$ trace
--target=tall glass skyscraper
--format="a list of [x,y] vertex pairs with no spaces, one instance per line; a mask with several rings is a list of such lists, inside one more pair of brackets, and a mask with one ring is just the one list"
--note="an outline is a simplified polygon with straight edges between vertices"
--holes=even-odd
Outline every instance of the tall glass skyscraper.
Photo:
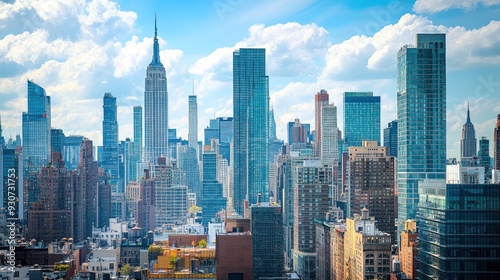
[[384,137],[383,139],[384,143],[383,147],[384,146],[386,147],[387,155],[397,157],[397,136],[398,138],[397,133],[398,121],[394,120],[388,123],[388,127],[384,129],[383,133]]
[[349,146],[362,146],[362,141],[376,141],[380,145],[380,135],[381,131],[380,124],[380,96],[373,96],[373,92],[344,92],[344,137]]
[[23,144],[23,150],[24,178],[27,178],[27,174],[32,171],[38,172],[42,166],[47,164],[50,160],[51,144],[51,104],[50,97],[46,95],[45,89],[31,81],[27,80],[28,92],[28,112],[23,112],[22,116]]
[[234,194],[233,201],[236,212],[243,215],[244,208],[243,200],[248,199],[250,205],[257,202],[257,195],[261,193],[263,203],[269,200],[269,168],[268,164],[269,122],[269,79],[265,72],[265,49],[242,48],[233,53],[233,103],[234,125],[234,159],[233,163],[234,173]]
[[190,95],[188,98],[188,117],[189,125],[188,144],[190,148],[192,148],[197,149],[198,145],[198,121],[197,100],[197,96],[195,95]]
[[397,178],[398,198],[398,234],[404,229],[404,222],[408,219],[415,219],[419,199],[418,192],[418,184],[425,179],[446,179],[446,39],[445,34],[416,34],[416,46],[405,46],[400,49],[397,56],[398,83],[397,102],[398,136]]
[[144,100],[145,126],[145,139],[144,156],[143,161],[156,163],[159,156],[168,156],[168,102],[167,81],[165,69],[160,60],[159,47],[157,36],[156,19],[155,20],[155,34],[153,48],[153,55],[152,60],[148,67],[146,72]]
[[119,170],[118,128],[117,115],[117,107],[116,98],[110,92],[105,92],[103,99],[103,120],[102,124],[103,142],[103,150],[102,161],[100,164],[109,175],[112,192],[118,192],[123,193],[125,189],[121,189]]
[[485,179],[488,183],[491,179],[491,167],[489,149],[489,140],[485,137],[483,135],[479,141],[478,161],[478,165],[484,167],[485,169]]
[[138,167],[142,157],[142,134],[143,136],[142,121],[143,111],[141,106],[133,106],[133,132],[134,136],[133,141],[133,149],[131,157],[130,180],[133,181],[139,181],[142,173]]

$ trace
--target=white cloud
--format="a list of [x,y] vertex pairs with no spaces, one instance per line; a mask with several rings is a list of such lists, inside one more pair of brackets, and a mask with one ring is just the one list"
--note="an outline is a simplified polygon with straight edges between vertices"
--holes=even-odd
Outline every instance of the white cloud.
[[474,8],[479,5],[482,5],[487,7],[500,4],[500,0],[417,0],[413,6],[413,10],[418,13],[434,13],[444,11],[450,9],[457,8],[461,9],[470,10]]

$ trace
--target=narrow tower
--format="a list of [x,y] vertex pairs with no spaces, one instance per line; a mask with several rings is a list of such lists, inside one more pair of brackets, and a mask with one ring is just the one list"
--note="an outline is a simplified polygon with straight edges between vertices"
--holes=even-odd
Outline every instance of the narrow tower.
[[167,156],[168,148],[168,102],[167,81],[165,69],[160,60],[159,45],[157,35],[156,16],[155,18],[155,34],[153,46],[153,53],[152,60],[147,68],[145,82],[144,105],[145,121],[145,139],[144,156],[143,161],[156,163],[159,156]]
[[471,121],[470,116],[469,103],[467,109],[467,118],[466,122],[463,126],[462,132],[461,147],[461,162],[463,166],[475,166],[475,159],[477,155],[477,141],[475,135],[475,130],[474,126]]

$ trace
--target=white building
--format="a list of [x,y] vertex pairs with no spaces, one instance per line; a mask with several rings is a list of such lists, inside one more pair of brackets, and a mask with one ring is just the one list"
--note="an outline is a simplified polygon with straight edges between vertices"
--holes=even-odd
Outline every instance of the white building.
[[480,166],[470,166],[466,167],[459,164],[451,164],[446,166],[446,184],[485,184],[485,174],[484,167]]
[[337,115],[337,107],[333,104],[329,104],[321,106],[321,137],[320,158],[324,165],[330,166],[337,165],[338,157],[338,138]]

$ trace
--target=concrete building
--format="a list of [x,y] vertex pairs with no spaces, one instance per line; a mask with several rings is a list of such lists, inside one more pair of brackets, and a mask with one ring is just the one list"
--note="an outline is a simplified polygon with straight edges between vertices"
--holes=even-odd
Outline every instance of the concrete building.
[[465,166],[460,163],[458,164],[448,164],[446,167],[446,183],[451,184],[485,184],[485,174],[483,166]]
[[315,140],[314,138],[315,146],[315,155],[318,156],[320,155],[321,145],[321,137],[322,133],[321,130],[321,126],[322,106],[325,105],[329,104],[329,96],[327,91],[323,89],[320,90],[320,91],[316,93],[315,98]]
[[418,268],[418,261],[417,263],[418,255],[417,251],[418,245],[418,235],[416,221],[412,220],[408,220],[405,224],[405,230],[401,234],[401,246],[399,250],[399,258],[401,269],[409,279],[413,279],[417,278],[416,272]]
[[324,167],[319,160],[305,160],[302,166],[297,167],[297,172],[293,180],[294,184],[294,196],[293,247],[293,266],[298,275],[306,279],[315,278],[315,258],[316,254],[315,241],[316,237],[314,220],[324,217],[329,209],[328,195],[332,184],[332,171],[330,167]]
[[361,212],[361,217],[357,213],[353,219],[347,219],[346,224],[346,229],[344,241],[344,279],[353,279],[357,280],[370,279],[385,279],[390,277],[391,249],[391,237],[388,233],[380,232],[376,227],[376,221],[369,217],[369,212],[365,207]]
[[396,217],[395,210],[396,206],[395,187],[395,158],[386,154],[386,147],[378,146],[376,141],[363,141],[362,147],[349,147],[349,161],[346,167],[346,179],[347,217],[352,218],[355,213],[360,213],[363,208],[369,208],[370,212],[377,222],[377,228],[381,231],[391,234],[393,240],[396,241],[395,223],[394,222]]

